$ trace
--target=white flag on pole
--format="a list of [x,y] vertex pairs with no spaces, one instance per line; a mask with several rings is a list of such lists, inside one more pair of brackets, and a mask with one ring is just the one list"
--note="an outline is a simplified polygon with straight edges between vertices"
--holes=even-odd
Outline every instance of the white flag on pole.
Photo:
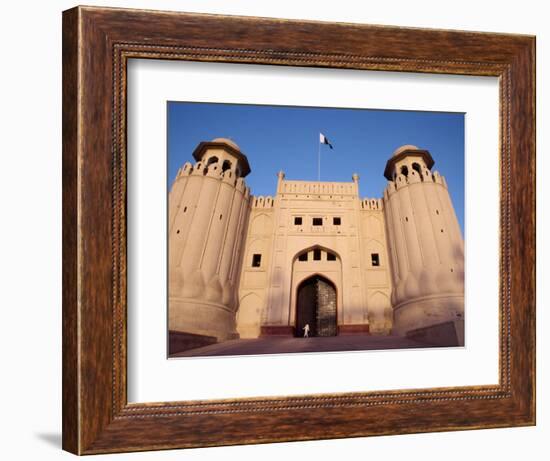
[[320,142],[321,144],[325,144],[329,146],[331,150],[333,147],[329,140],[328,139],[324,134],[320,133]]

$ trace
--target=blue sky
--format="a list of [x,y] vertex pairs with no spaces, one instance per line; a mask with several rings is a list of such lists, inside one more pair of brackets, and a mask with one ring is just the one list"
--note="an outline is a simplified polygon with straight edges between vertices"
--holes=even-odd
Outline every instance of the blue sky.
[[412,144],[430,151],[435,161],[434,169],[445,176],[460,225],[464,235],[464,113],[456,113],[301,107],[168,102],[168,181],[171,186],[178,168],[188,161],[194,162],[191,154],[199,142],[225,136],[236,142],[247,156],[251,167],[251,172],[245,179],[254,195],[275,195],[278,171],[283,170],[287,179],[306,180],[317,180],[317,157],[320,131],[328,138],[334,147],[321,146],[321,181],[350,181],[354,171],[360,175],[360,197],[380,198],[388,181],[382,176],[386,162],[396,148],[404,144]]

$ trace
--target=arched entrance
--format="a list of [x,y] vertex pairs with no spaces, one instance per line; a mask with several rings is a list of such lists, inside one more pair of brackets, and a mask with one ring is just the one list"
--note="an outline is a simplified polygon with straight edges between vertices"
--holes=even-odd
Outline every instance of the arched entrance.
[[299,285],[297,290],[296,315],[296,336],[303,336],[303,329],[306,324],[310,324],[309,336],[336,336],[337,332],[336,293],[336,289],[334,285],[331,281],[320,275],[316,274],[306,279]]

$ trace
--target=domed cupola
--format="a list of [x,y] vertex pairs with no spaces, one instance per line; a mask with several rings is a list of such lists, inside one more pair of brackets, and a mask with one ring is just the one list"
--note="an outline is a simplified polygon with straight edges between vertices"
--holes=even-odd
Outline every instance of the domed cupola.
[[251,171],[246,155],[241,150],[237,144],[232,140],[227,138],[216,138],[211,141],[201,142],[193,152],[193,156],[196,160],[201,162],[205,168],[212,164],[217,163],[220,167],[222,171],[230,170],[234,172],[235,177],[246,177]]
[[415,170],[421,178],[426,175],[426,171],[431,169],[435,163],[429,151],[417,147],[413,145],[403,145],[394,151],[391,157],[387,162],[384,172],[384,176],[390,181],[394,180],[400,173],[407,177],[410,171]]

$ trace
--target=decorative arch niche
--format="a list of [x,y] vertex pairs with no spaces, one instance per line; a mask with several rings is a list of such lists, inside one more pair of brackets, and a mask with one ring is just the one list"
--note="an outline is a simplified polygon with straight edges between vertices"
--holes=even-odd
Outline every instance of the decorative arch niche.
[[241,338],[256,338],[260,336],[261,315],[263,304],[263,299],[256,293],[252,292],[244,296],[239,303],[239,308],[237,312],[237,330]]
[[[336,308],[335,317],[336,325],[340,324],[342,320],[342,313],[338,306],[342,306],[343,287],[342,276],[342,264],[340,255],[334,250],[319,245],[315,245],[303,249],[297,252],[291,260],[292,267],[289,320],[290,324],[296,328],[296,334],[299,334],[298,328],[303,328],[296,324],[298,318],[297,314],[299,287],[304,281],[313,277],[319,277],[325,280],[334,287]],[[315,259],[315,253],[320,253],[320,259]],[[307,254],[307,260],[304,258]]]

